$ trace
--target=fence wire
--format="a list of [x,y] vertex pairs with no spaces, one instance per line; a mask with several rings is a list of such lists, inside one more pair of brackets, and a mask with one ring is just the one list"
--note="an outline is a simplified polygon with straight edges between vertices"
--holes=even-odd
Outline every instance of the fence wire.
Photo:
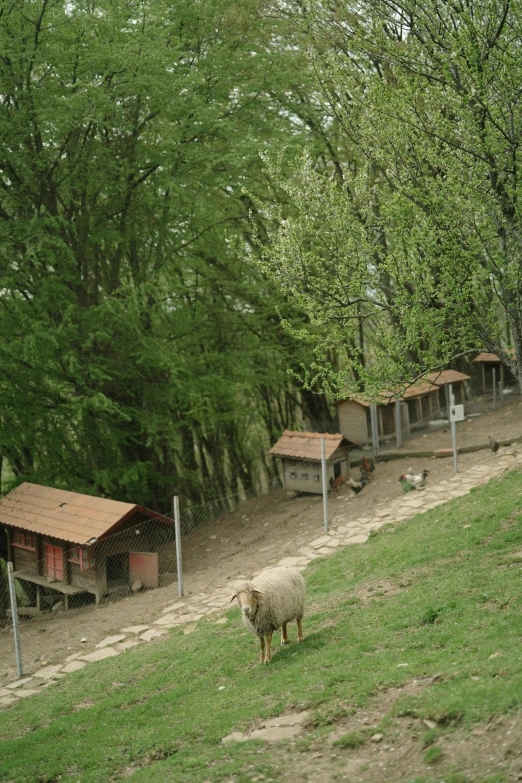
[[[55,540],[47,548],[30,535],[11,543],[10,556],[14,562],[16,593],[23,651],[25,634],[41,622],[41,631],[57,618],[78,617],[78,612],[127,597],[142,595],[152,589],[168,587],[170,601],[177,595],[178,587],[174,515],[162,515],[135,523],[86,547]],[[217,498],[205,504],[180,507],[184,582],[189,592],[200,589],[212,579],[220,583],[245,572],[245,548],[270,556],[284,557],[291,543],[293,555],[306,545],[315,530],[320,537],[324,529],[322,476],[320,460],[281,460],[281,473],[274,478],[245,489],[235,495]],[[343,450],[328,465],[326,488],[332,513],[332,499],[341,493],[346,499],[371,477],[366,471],[381,458],[388,459],[396,446],[396,433],[379,437],[379,455],[375,455],[370,442]],[[518,388],[507,389],[495,394],[482,388],[468,386],[464,402],[466,416],[472,418],[521,401]],[[0,557],[0,644],[14,660],[9,589],[6,564]],[[409,431],[402,431],[402,446],[421,434],[448,427],[447,407],[442,405],[436,410],[410,421]]]

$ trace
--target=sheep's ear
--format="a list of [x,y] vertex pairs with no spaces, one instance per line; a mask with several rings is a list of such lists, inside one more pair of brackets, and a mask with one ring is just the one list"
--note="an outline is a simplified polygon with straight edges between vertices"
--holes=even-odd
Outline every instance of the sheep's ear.
[[235,594],[231,597],[230,602],[231,604],[237,597],[237,595]]
[[252,588],[252,592],[259,595],[260,594],[264,594],[264,591],[259,590],[256,588]]

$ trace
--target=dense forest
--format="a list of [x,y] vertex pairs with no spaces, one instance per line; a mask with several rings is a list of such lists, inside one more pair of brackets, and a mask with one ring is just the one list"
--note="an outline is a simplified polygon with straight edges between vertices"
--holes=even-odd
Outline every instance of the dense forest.
[[135,502],[167,511],[174,493],[190,504],[236,492],[274,473],[265,451],[286,427],[334,428],[328,400],[341,393],[392,388],[480,347],[495,350],[517,375],[522,355],[520,224],[518,201],[520,123],[517,51],[521,17],[519,3],[422,1],[345,3],[253,0],[70,1],[0,2],[0,416],[0,448],[16,478]]

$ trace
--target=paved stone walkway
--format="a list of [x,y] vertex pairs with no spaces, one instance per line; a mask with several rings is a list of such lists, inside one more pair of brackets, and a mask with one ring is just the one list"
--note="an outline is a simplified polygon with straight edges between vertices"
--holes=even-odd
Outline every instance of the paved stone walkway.
[[[344,513],[335,513],[328,533],[318,536],[307,545],[299,548],[295,556],[267,563],[266,567],[289,566],[304,570],[313,559],[332,554],[338,547],[362,543],[368,539],[370,532],[386,524],[399,522],[440,505],[451,499],[465,495],[473,488],[487,483],[489,479],[509,470],[522,467],[522,451],[517,452],[517,444],[513,444],[465,471],[435,485],[411,492],[389,503],[376,506],[373,515],[350,519],[350,505]],[[229,606],[231,589],[229,584],[209,594],[203,593],[178,600],[164,609],[151,626],[133,626],[122,628],[118,634],[107,637],[96,645],[96,649],[91,653],[78,652],[68,656],[63,663],[41,668],[32,675],[13,682],[0,689],[0,709],[5,708],[48,687],[64,676],[106,658],[116,656],[128,650],[152,641],[167,633],[170,628],[182,626],[186,635],[196,630],[198,621],[204,617],[210,618],[223,612]],[[226,617],[216,617],[214,623],[226,624]],[[237,574],[237,578],[246,578],[246,575]]]

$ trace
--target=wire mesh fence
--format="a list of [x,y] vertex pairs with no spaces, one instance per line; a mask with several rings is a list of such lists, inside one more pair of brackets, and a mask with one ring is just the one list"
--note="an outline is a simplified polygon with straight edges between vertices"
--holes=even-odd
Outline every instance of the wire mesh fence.
[[[13,564],[20,618],[27,619],[47,614],[49,619],[63,612],[96,605],[149,589],[168,586],[179,587],[177,540],[174,515],[160,515],[127,526],[116,533],[96,540],[90,545],[81,545],[23,530],[10,531],[9,558]],[[369,477],[363,470],[361,459],[368,450],[342,447],[336,451],[333,459],[325,461],[326,484],[323,484],[321,460],[283,460],[281,473],[271,480],[245,489],[235,495],[217,498],[209,503],[180,508],[180,524],[183,558],[183,573],[189,584],[194,575],[228,561],[234,554],[234,542],[248,538],[268,551],[278,544],[266,540],[266,519],[278,514],[282,538],[292,536],[303,525],[316,529],[319,535],[327,522],[324,504],[325,496],[337,494],[348,479],[356,492]],[[9,624],[12,617],[5,566],[0,576],[0,625]],[[370,469],[373,464],[370,458],[366,463]]]
[[[388,459],[397,446],[396,432],[389,435],[380,434],[377,455],[370,440],[362,445],[342,446],[326,461],[324,482],[321,459],[280,458],[280,474],[229,496],[219,497],[205,504],[180,507],[180,536],[176,536],[174,513],[141,520],[87,546],[56,539],[49,539],[22,530],[11,531],[8,558],[13,563],[22,649],[31,629],[35,638],[37,624],[48,626],[58,619],[77,617],[87,609],[128,598],[138,605],[139,597],[159,588],[168,588],[169,601],[179,593],[180,573],[176,543],[181,541],[183,556],[182,574],[189,592],[200,590],[213,579],[222,582],[245,571],[245,550],[265,554],[268,562],[282,556],[291,541],[294,553],[306,545],[315,531],[321,537],[327,520],[332,517],[332,500],[340,492],[357,494],[373,477],[373,469],[378,459]],[[463,403],[467,417],[474,418],[501,407],[506,410],[521,399],[518,389],[496,390],[468,386]],[[422,416],[408,416],[408,430],[402,429],[402,444],[409,444],[417,435],[448,427],[448,411],[440,394],[439,405]],[[0,643],[14,659],[11,605],[5,561],[0,558]],[[423,412],[422,403],[416,410]]]
[[[385,455],[425,434],[447,428],[450,424],[448,391],[442,388],[420,397],[401,401],[400,428],[398,436],[398,423],[395,401],[389,407],[388,416],[380,416],[378,423],[378,449],[373,448],[374,453]],[[467,385],[455,393],[455,403],[464,405],[464,417],[469,420],[500,409],[507,409],[512,405],[522,401],[519,386],[504,387],[500,382],[496,387],[477,385]]]

